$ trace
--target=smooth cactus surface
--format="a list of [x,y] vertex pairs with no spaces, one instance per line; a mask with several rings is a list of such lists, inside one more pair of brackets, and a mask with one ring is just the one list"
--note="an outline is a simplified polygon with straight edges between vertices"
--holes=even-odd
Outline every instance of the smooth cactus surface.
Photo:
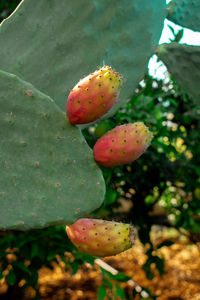
[[45,95],[36,89],[30,84],[20,79],[16,76],[0,71],[0,167],[1,171],[0,180],[0,228],[28,229],[29,228],[42,227],[52,224],[68,224],[74,222],[79,216],[90,212],[99,207],[104,198],[104,182],[102,174],[95,162],[93,158],[93,152],[88,146],[81,133],[80,130],[68,123],[66,116],[54,102],[51,98]]
[[80,80],[77,84],[72,90],[67,100],[67,115],[70,123],[75,124],[86,124],[94,121],[98,119],[108,111],[113,106],[117,99],[122,86],[123,79],[122,76],[110,67],[105,66],[84,78]]
[[167,67],[169,72],[173,75],[177,82],[182,88],[191,98],[197,105],[200,105],[200,71],[199,73],[200,67],[200,47],[181,44],[175,43],[168,44],[163,44],[159,47],[158,52],[158,56],[164,63]]
[[68,236],[74,245],[81,251],[88,254],[95,256],[102,257],[115,255],[128,249],[131,248],[134,242],[134,230],[132,226],[128,224],[119,223],[117,222],[107,221],[96,219],[88,219],[85,218],[77,220],[74,224],[66,226],[66,229]]
[[146,126],[141,122],[137,122],[118,126],[113,129],[109,131],[98,140],[95,145],[93,150],[94,154],[94,159],[100,164],[107,167],[113,167],[121,165],[130,163],[137,159],[141,155],[142,155],[149,145],[152,139],[152,134]]
[[200,31],[200,1],[198,0],[172,0],[168,5],[168,19],[181,26],[186,27],[195,31]]
[[40,1],[24,0],[14,13],[0,25],[0,69],[17,75],[31,83],[41,91],[53,98],[64,112],[66,108],[66,98],[77,81],[88,74],[99,66],[110,65],[125,77],[125,85],[120,95],[119,100],[105,117],[114,113],[126,100],[133,92],[146,71],[148,60],[153,53],[158,43],[162,31],[164,19],[167,13],[165,0],[156,0],[152,1],[146,0],[87,0],[81,1],[75,0],[44,0]]

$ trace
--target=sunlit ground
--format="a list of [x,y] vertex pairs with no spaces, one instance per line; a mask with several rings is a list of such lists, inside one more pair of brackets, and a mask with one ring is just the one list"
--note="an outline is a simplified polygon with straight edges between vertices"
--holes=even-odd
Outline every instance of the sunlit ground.
[[[154,245],[166,239],[174,240],[176,243],[169,247],[164,247],[156,251],[156,255],[165,258],[165,274],[161,278],[153,265],[151,270],[155,271],[155,276],[153,280],[147,280],[142,267],[146,259],[145,250],[142,245],[138,240],[133,248],[117,256],[104,259],[108,264],[129,276],[138,284],[149,289],[153,294],[158,296],[157,300],[200,300],[200,253],[197,246],[189,244],[187,239],[183,236],[179,235],[175,230],[162,230],[155,228],[152,233],[152,238]],[[93,267],[86,263],[73,277],[70,270],[66,272],[62,262],[53,265],[54,269],[53,272],[45,267],[40,270],[40,275],[39,279],[41,298],[43,300],[96,300],[98,287],[101,285],[101,273],[98,266]],[[130,300],[134,299],[139,300],[139,298],[132,298],[133,287],[125,282],[120,285],[129,293]],[[26,292],[26,299],[30,299],[34,294],[30,287]],[[3,282],[0,286],[0,294],[6,292],[7,286]],[[112,294],[108,291],[108,295],[112,298]],[[22,299],[13,299],[20,300]]]

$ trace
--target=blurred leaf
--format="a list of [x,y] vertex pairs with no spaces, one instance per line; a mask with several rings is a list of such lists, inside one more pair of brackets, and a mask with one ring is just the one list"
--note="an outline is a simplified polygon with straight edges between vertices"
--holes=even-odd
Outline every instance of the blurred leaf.
[[121,282],[126,282],[132,278],[130,277],[125,274],[120,272],[115,275],[111,274],[112,273],[107,272],[108,277],[111,279]]
[[147,195],[149,196],[145,197],[145,202],[147,205],[151,205],[154,201],[154,197],[151,195]]
[[25,266],[23,262],[19,261],[14,261],[12,264],[14,268],[22,271],[25,273],[29,274],[29,268],[26,266]]
[[7,280],[9,285],[12,285],[10,286],[14,285],[17,279],[15,274],[13,270],[10,270],[7,276],[6,277]]
[[172,26],[168,24],[169,25],[167,25],[175,37],[175,31],[173,27]]
[[194,166],[194,168],[198,176],[200,177],[200,167],[198,166]]
[[112,289],[112,284],[108,279],[104,278],[103,277],[103,282],[101,283],[105,286],[107,286],[111,291]]
[[149,257],[143,265],[142,268],[145,272],[146,273],[146,277],[150,280],[152,280],[154,278],[154,274],[151,270],[151,265],[152,261]]
[[37,269],[35,269],[32,265],[31,267],[30,265],[29,270],[31,274],[31,278],[30,276],[31,280],[31,284],[33,288],[34,287],[37,285],[38,281],[38,273]]
[[3,272],[4,271],[0,270],[0,281],[3,277]]
[[178,102],[173,98],[168,97],[167,100],[170,101],[171,105],[172,104],[176,107],[178,107]]
[[175,243],[169,240],[166,240],[157,245],[157,249],[162,248],[164,246],[168,246],[168,247],[174,244]]
[[106,194],[104,202],[105,200],[106,204],[111,204],[115,202],[117,198],[117,194],[116,190],[112,189],[108,187],[106,190]]
[[106,288],[104,286],[100,286],[98,290],[98,300],[104,300],[106,296],[107,292],[106,293]]
[[183,36],[184,32],[184,30],[182,29],[180,30],[179,30],[175,37],[174,41],[177,42],[179,42]]
[[157,256],[154,256],[154,261],[156,265],[156,267],[158,270],[160,275],[162,276],[164,273],[164,259]]
[[152,280],[153,279],[155,275],[154,274],[150,269],[149,266],[143,265],[142,269],[145,271],[147,279]]
[[94,134],[97,139],[98,139],[102,136],[108,131],[112,129],[115,125],[116,124],[112,124],[114,123],[110,121],[112,120],[107,119],[109,120],[104,120],[99,123],[96,128]]
[[30,258],[33,259],[33,258],[38,256],[41,257],[41,254],[39,253],[41,253],[37,242],[34,242],[32,245],[31,249],[31,253]]
[[115,293],[116,296],[120,297],[120,299],[124,300],[125,299],[125,295],[124,291],[121,287],[120,285],[116,284],[115,287],[116,288]]
[[83,262],[86,262],[92,265],[93,266],[94,266],[95,258],[92,256],[87,254],[81,253],[80,252],[80,257]]
[[72,273],[72,275],[76,274],[78,270],[79,266],[78,262],[76,261],[75,261],[71,263]]
[[53,253],[49,253],[48,257],[47,255],[47,260],[50,261],[51,261],[55,258],[56,254],[57,253],[51,252]]

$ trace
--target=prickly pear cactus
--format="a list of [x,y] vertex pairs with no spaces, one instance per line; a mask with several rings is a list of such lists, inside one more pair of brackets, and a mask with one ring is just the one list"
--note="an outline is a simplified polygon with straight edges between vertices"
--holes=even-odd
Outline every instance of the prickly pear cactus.
[[23,0],[14,13],[0,25],[0,68],[4,71],[0,71],[0,133],[1,143],[0,162],[1,166],[0,189],[0,228],[9,228],[24,229],[48,226],[49,224],[72,223],[80,216],[84,215],[97,208],[104,199],[104,182],[102,174],[94,160],[92,151],[87,145],[79,129],[68,123],[65,112],[67,97],[73,87],[80,78],[87,75],[99,66],[109,65],[125,77],[125,85],[119,100],[106,116],[112,115],[134,90],[140,79],[142,79],[149,59],[156,47],[163,27],[163,22],[166,15],[166,5],[165,0],[123,0],[119,1],[111,0],[86,0],[82,1],[66,0],[41,0],[36,2],[31,0]]
[[200,84],[199,86],[200,78],[200,47],[181,44],[175,43],[171,43],[169,44],[163,44],[159,47],[158,52],[158,56],[164,63],[167,67],[169,71],[177,81],[183,89],[192,99],[198,105],[200,105]]
[[51,98],[45,95],[36,89],[30,84],[13,75],[0,71],[0,139],[1,143],[0,158],[0,167],[1,171],[0,182],[0,228],[10,228],[25,229],[37,227],[42,227],[52,224],[64,223],[66,224],[74,222],[79,216],[88,213],[98,207],[99,207],[104,198],[104,181],[100,170],[94,161],[92,151],[88,146],[81,133],[76,127],[69,124],[64,113],[57,106]]
[[84,218],[78,220],[73,224],[66,227],[66,229],[68,236],[74,245],[81,251],[88,254],[95,256],[103,257],[108,256],[115,255],[132,247],[134,243],[135,237],[135,233],[133,228],[131,225],[127,224],[96,219],[88,219]]
[[94,159],[100,164],[107,167],[113,167],[121,165],[130,163],[137,159],[137,158],[143,154],[150,144],[152,139],[152,134],[146,126],[141,122],[137,122],[135,123],[131,123],[118,126],[113,129],[109,131],[98,140],[95,145],[93,150],[94,152]]
[[198,0],[173,0],[169,3],[168,8],[168,19],[184,27],[187,27],[195,31],[200,31],[200,1]]
[[153,53],[158,43],[163,26],[164,19],[167,13],[165,0],[133,0],[86,0],[82,1],[66,0],[41,0],[36,2],[31,0],[24,0],[14,13],[1,24],[0,31],[0,69],[18,75],[25,80],[32,83],[37,88],[54,99],[64,112],[67,95],[79,79],[87,75],[99,66],[110,65],[125,77],[126,83],[119,100],[108,115],[110,115],[129,97],[143,77],[149,58]]
[[111,108],[117,100],[121,89],[123,85],[123,77],[118,73],[110,67],[105,66],[91,74],[80,80],[72,90],[67,100],[67,115],[69,120],[71,124],[85,124],[90,123],[98,119],[111,109]]

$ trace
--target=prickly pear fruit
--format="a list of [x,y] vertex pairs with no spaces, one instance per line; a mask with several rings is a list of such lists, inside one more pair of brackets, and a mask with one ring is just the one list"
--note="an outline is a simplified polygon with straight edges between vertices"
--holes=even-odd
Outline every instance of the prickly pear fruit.
[[68,236],[74,245],[81,251],[88,254],[95,256],[102,257],[115,255],[128,249],[131,248],[134,241],[134,231],[132,226],[128,224],[119,223],[117,222],[107,221],[96,219],[91,219],[84,218],[77,220],[74,224],[66,226],[66,229]]
[[152,139],[152,134],[149,130],[144,124],[143,122],[137,122],[118,126],[113,129],[109,131],[97,141],[93,149],[94,155],[94,159],[100,164],[107,167],[113,167],[125,164],[130,163],[138,158],[147,148],[149,146]]
[[67,104],[67,115],[70,123],[75,124],[84,124],[92,122],[96,120],[109,111],[116,101],[119,95],[120,90],[122,87],[122,76],[110,67],[105,66],[84,78],[80,80],[70,93],[68,97]]

